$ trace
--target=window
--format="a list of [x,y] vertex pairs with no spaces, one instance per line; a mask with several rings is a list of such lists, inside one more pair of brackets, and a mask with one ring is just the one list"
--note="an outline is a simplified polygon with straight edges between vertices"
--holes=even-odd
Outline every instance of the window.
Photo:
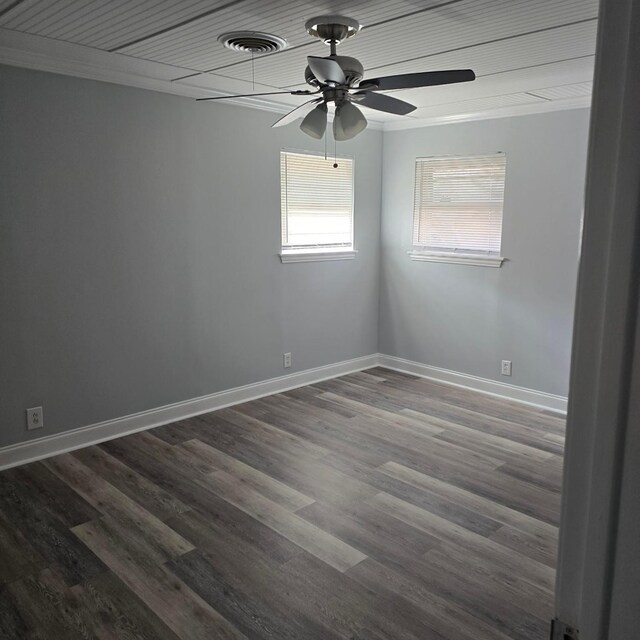
[[409,253],[413,259],[429,261],[448,262],[499,267],[504,259],[500,257],[506,160],[504,153],[466,157],[448,157],[420,158],[416,160],[413,236],[413,251]]
[[282,249],[281,258],[283,262],[317,260],[347,259],[355,256],[353,241],[353,212],[354,206],[353,183],[353,158],[337,157],[338,167],[334,168],[334,158],[327,159],[323,156],[300,152],[281,151],[280,159],[281,171],[281,215]]

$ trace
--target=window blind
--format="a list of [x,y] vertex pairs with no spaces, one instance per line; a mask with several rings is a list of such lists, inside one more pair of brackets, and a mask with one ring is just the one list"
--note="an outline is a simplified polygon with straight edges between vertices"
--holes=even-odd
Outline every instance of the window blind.
[[506,157],[504,153],[466,157],[417,158],[416,163],[413,242],[414,249],[464,253],[500,255],[501,243]]
[[314,155],[297,152],[282,151],[280,156],[281,168],[281,212],[282,250],[311,249],[353,248],[353,159],[341,157],[337,158],[338,168],[333,167],[334,159],[326,159],[321,155]]

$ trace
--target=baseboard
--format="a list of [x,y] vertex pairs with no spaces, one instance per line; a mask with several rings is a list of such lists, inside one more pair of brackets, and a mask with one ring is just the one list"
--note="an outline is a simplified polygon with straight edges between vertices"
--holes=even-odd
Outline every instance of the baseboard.
[[141,412],[64,432],[0,448],[0,470],[24,464],[112,439],[238,404],[262,397],[377,366],[415,375],[436,381],[537,407],[566,413],[568,398],[436,367],[383,354],[373,354],[366,356],[286,375]]
[[379,366],[415,375],[439,382],[444,383],[525,404],[566,414],[567,408],[567,397],[552,394],[453,371],[379,353],[378,358]]
[[0,470],[24,464],[158,426],[210,412],[219,409],[350,373],[370,368],[378,364],[378,354],[366,356],[315,368],[219,392],[75,429],[61,433],[0,448]]

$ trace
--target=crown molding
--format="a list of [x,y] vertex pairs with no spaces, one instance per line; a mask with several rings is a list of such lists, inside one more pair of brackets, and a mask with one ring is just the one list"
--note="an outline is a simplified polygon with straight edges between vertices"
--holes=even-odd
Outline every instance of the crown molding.
[[[224,89],[209,87],[186,80],[178,81],[172,80],[194,70],[136,58],[117,53],[111,53],[71,43],[0,28],[0,64],[8,65],[128,86],[192,98],[220,96],[251,91],[246,82],[209,74],[205,74],[218,84],[225,84]],[[391,122],[368,119],[369,129],[393,131],[472,121],[541,113],[559,110],[586,108],[590,106],[590,97],[575,98],[504,107],[483,111],[449,115],[441,115],[418,119],[410,118]],[[284,114],[296,106],[263,98],[236,98],[228,100],[228,104]]]
[[591,108],[591,96],[581,96],[575,98],[540,102],[496,108],[482,111],[448,115],[441,115],[418,119],[408,119],[384,123],[383,128],[385,132],[420,128],[476,121],[509,117],[531,115],[566,110]]
[[[215,80],[223,82],[229,87],[224,90],[210,88],[187,81],[172,80],[193,70],[135,58],[121,54],[107,52],[87,47],[0,28],[0,64],[100,81],[192,98],[220,96],[251,91],[246,82],[214,76]],[[277,102],[262,98],[236,98],[227,100],[227,104],[283,114],[293,109],[296,105]],[[382,130],[382,122],[369,120],[369,128]]]
[[192,97],[200,97],[205,95],[206,90],[171,82],[171,78],[183,72],[182,68],[128,57],[74,44],[0,28],[0,64],[7,65],[120,84]]

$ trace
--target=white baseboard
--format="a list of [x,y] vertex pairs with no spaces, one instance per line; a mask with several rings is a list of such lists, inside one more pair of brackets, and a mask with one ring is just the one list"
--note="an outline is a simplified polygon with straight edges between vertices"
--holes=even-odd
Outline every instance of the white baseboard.
[[566,413],[567,398],[448,370],[383,354],[371,355],[311,369],[219,392],[75,429],[59,434],[44,437],[0,448],[0,470],[20,465],[184,419],[339,376],[379,366],[529,405]]
[[62,433],[44,437],[0,448],[0,470],[24,464],[119,437],[206,413],[255,399],[373,367],[378,364],[378,354],[366,356],[315,368],[215,393],[79,428]]
[[567,408],[567,397],[547,393],[458,372],[432,366],[384,354],[378,354],[378,360],[379,366],[402,372],[420,376],[437,382],[444,383],[525,404],[566,414]]

